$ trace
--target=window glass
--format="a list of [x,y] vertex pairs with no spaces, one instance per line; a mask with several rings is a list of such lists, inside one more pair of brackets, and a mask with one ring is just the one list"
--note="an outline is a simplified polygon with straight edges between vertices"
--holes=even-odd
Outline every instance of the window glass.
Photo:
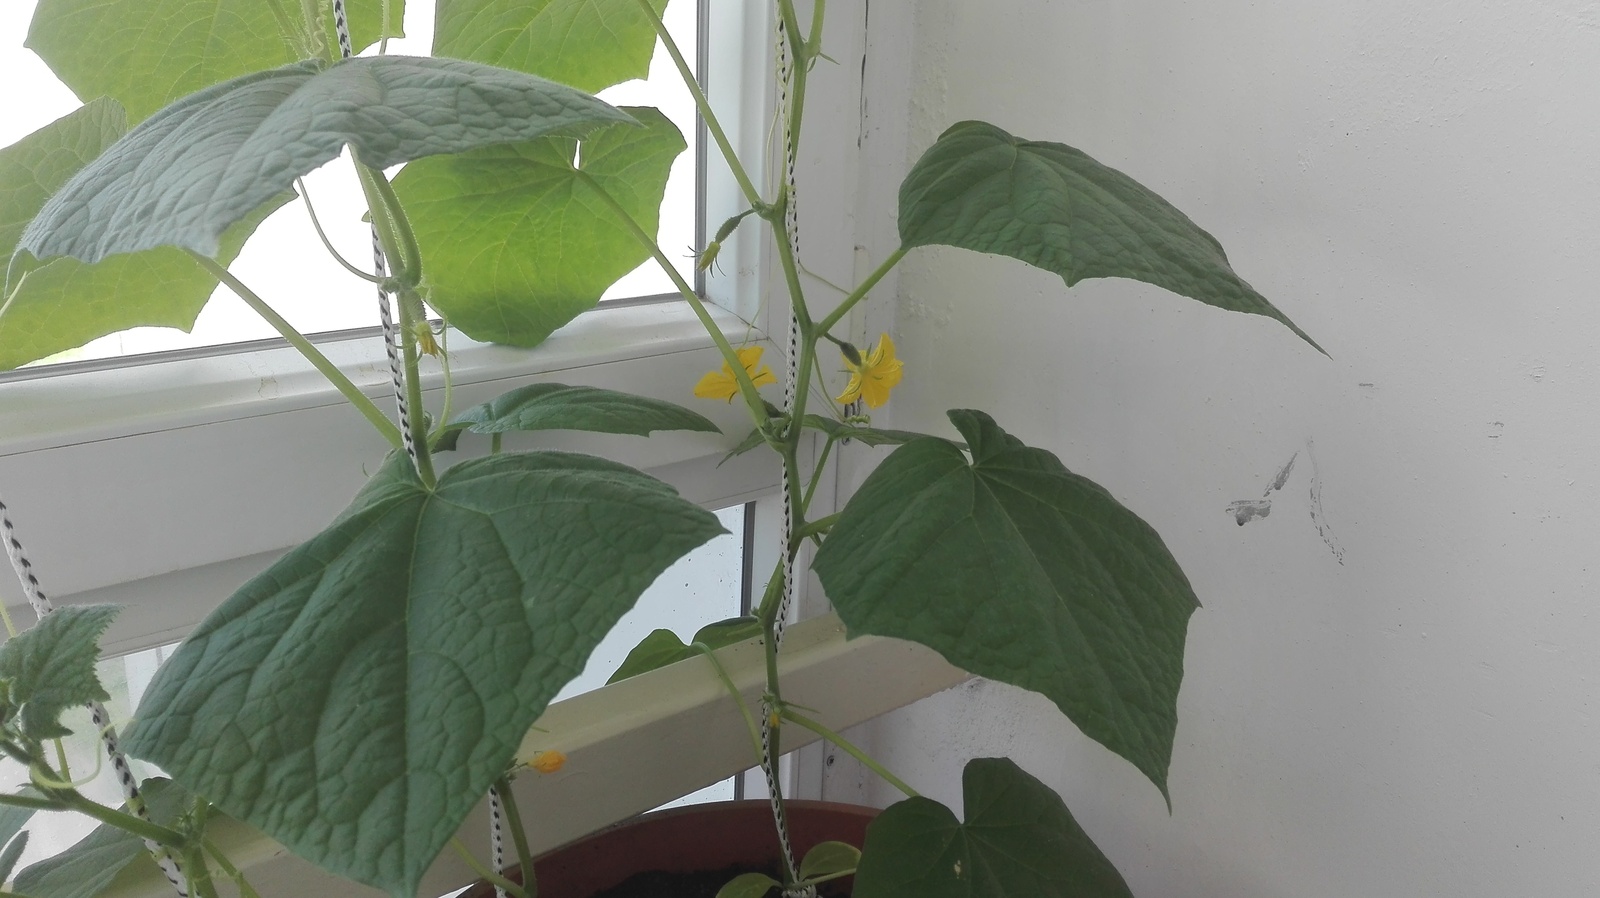
[[[262,224],[230,270],[305,334],[376,326],[377,316],[373,286],[350,275],[328,256],[311,226],[303,203],[294,202],[277,211]],[[659,241],[685,277],[693,280],[690,253],[696,226],[695,112],[693,102],[666,53],[658,51],[647,80],[626,82],[599,94],[615,105],[658,106],[677,126],[691,146],[674,164],[663,204]],[[0,83],[29,86],[26,91],[9,91],[0,120],[0,146],[6,146],[78,107],[79,101],[32,51],[21,47],[37,0],[8,0],[0,9]],[[46,364],[233,343],[277,337],[276,332],[230,292],[219,288],[189,335],[173,328],[138,328],[105,337],[33,364]],[[307,176],[306,184],[320,220],[340,253],[360,267],[371,266],[369,227],[360,220],[366,208],[347,154]],[[389,41],[390,54],[428,55],[432,40],[434,3],[416,2],[405,4],[405,38]],[[651,260],[620,280],[603,297],[608,301],[675,292],[671,282]],[[697,58],[697,2],[677,0],[669,5],[664,19],[687,58]]]

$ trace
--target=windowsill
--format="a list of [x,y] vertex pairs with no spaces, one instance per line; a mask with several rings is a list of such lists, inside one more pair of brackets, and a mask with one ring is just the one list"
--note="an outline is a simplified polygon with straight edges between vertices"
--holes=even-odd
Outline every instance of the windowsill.
[[[0,384],[0,487],[47,594],[67,603],[112,602],[127,606],[104,643],[122,651],[168,642],[184,633],[233,589],[288,549],[322,530],[348,503],[390,447],[293,348],[278,347],[249,352],[174,359],[110,369],[76,371]],[[766,454],[751,453],[721,464],[723,457],[752,427],[743,405],[693,399],[694,381],[722,363],[712,341],[686,302],[604,306],[583,316],[532,351],[452,340],[453,409],[458,411],[525,383],[548,380],[617,389],[684,404],[708,416],[723,433],[664,433],[649,437],[563,432],[506,435],[506,449],[564,449],[600,455],[648,471],[703,507],[720,508],[766,495],[778,486],[778,468]],[[322,343],[322,350],[384,409],[392,409],[390,373],[380,339],[369,337]],[[714,321],[735,344],[761,337],[732,313],[712,307]],[[25,623],[33,619],[15,583],[0,577],[0,597]],[[436,369],[424,377],[426,404],[437,414],[443,405],[442,375]],[[468,434],[451,461],[488,451],[488,438]]]
[[[120,367],[93,363],[80,370],[27,369],[0,376],[0,419],[10,423],[0,435],[0,457],[49,448],[344,403],[342,396],[293,348],[281,344],[253,350],[192,354],[156,361],[134,360]],[[456,388],[711,347],[711,340],[687,303],[666,301],[603,306],[579,317],[533,350],[479,343],[453,333],[449,347]],[[391,394],[390,376],[382,342],[376,335],[323,341],[318,347],[369,396],[382,400]],[[761,338],[744,321],[715,305],[707,308],[729,339]],[[442,386],[442,375],[435,363],[425,362],[424,387],[431,390]]]

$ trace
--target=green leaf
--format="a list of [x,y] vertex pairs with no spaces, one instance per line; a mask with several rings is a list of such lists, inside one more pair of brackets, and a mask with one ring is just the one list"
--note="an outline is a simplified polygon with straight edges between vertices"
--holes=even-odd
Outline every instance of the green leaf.
[[0,645],[0,680],[8,682],[12,701],[20,707],[20,728],[28,737],[40,740],[70,735],[71,731],[59,724],[61,713],[70,708],[110,698],[99,681],[96,668],[99,657],[98,640],[120,609],[110,605],[62,606],[32,627]]
[[801,863],[799,873],[800,878],[806,880],[854,871],[860,862],[861,851],[853,845],[836,841],[826,841],[818,844],[808,851]]
[[654,108],[624,108],[646,127],[614,124],[584,138],[578,168],[574,168],[574,144],[569,140],[546,140],[531,144],[497,146],[461,155],[420,160],[403,170],[393,184],[408,214],[427,265],[427,300],[455,326],[476,340],[531,346],[596,303],[611,284],[649,258],[649,252],[579,174],[580,170],[612,196],[649,235],[657,232],[660,207],[672,162],[687,145],[673,124]]
[[698,630],[690,643],[695,644],[702,644],[712,649],[717,649],[760,636],[762,632],[760,621],[756,618],[748,615],[721,620],[707,625]]
[[[108,824],[102,824],[66,851],[27,867],[18,874],[14,885],[15,891],[33,898],[91,898],[105,889],[122,869],[142,858],[154,868],[154,863],[139,836]],[[151,778],[142,784],[141,790],[152,820],[157,824],[171,826],[190,805],[191,799],[186,791],[165,779]]]
[[9,880],[17,862],[26,848],[29,836],[28,832],[22,832],[12,837],[0,854],[0,884]]
[[74,174],[98,156],[127,131],[126,116],[120,105],[111,99],[100,98],[48,124],[0,151],[0,251],[9,257],[24,229],[51,196]]
[[760,428],[754,429],[719,461],[718,466],[737,456],[741,455],[765,444],[766,440]]
[[[35,809],[10,805],[0,805],[0,843],[6,842],[19,833],[35,813]],[[36,798],[41,796],[30,786],[25,786],[19,794]],[[6,877],[0,876],[0,882],[4,881]]]
[[759,621],[752,617],[744,616],[713,623],[701,628],[687,646],[672,630],[660,629],[652,631],[631,651],[606,683],[613,683],[684,660],[698,656],[700,652],[696,645],[703,645],[714,650],[762,635]]
[[968,120],[950,127],[914,166],[900,188],[899,230],[904,248],[941,244],[1012,257],[1060,275],[1069,287],[1086,278],[1123,277],[1143,281],[1220,308],[1262,315],[1278,320],[1321,351],[1317,344],[1232,270],[1220,243],[1154,192],[1074,148],[1058,143],[1022,140],[990,124]]
[[[139,252],[112,256],[90,265],[69,257],[58,257],[28,272],[0,310],[0,370],[7,370],[81,346],[98,337],[140,326],[174,327],[190,332],[219,281],[184,251],[165,246]],[[293,198],[293,193],[274,198],[224,232],[218,262],[228,266],[264,218]]]
[[[80,346],[97,337],[138,326],[167,326],[190,330],[218,282],[186,254],[168,247],[106,259],[92,266],[66,257],[34,267],[17,265],[8,273],[11,291],[0,305],[0,370],[7,370]],[[10,257],[24,228],[56,190],[125,133],[124,111],[114,100],[100,98],[0,151],[0,254]],[[262,218],[291,198],[293,192],[274,198],[224,234],[219,261],[228,265]]]
[[1096,484],[1067,470],[1053,454],[1023,445],[981,412],[956,410],[949,416],[971,445],[972,464],[947,441],[929,438],[902,445],[872,473],[846,507],[815,557],[814,568],[851,635],[871,633],[921,642],[968,671],[1042,693],[1055,702],[1082,731],[1134,764],[1166,794],[1188,618],[1199,603],[1180,568],[1155,531]]
[[[523,71],[592,92],[632,79],[647,77],[656,42],[655,28],[635,0],[437,0],[433,54],[466,59]],[[651,0],[650,5],[658,16],[664,12],[668,0]]]
[[836,438],[854,440],[868,446],[899,445],[930,435],[910,431],[883,429],[847,424],[833,419],[813,414],[809,414],[804,417],[804,426],[821,431]]
[[384,168],[424,156],[580,131],[595,124],[627,120],[624,114],[592,97],[532,76],[455,60],[386,56],[354,59],[323,69],[315,63],[300,63],[235,79],[186,97],[148,119],[78,173],[48,201],[20,238],[18,247],[41,259],[63,254],[91,263],[110,255],[170,245],[216,257],[223,231],[290,187],[295,179],[337,156],[348,143],[366,165]]
[[781,883],[764,874],[751,872],[739,874],[717,891],[716,898],[763,898],[774,888],[781,888]]
[[717,426],[702,415],[670,402],[602,388],[545,383],[524,386],[505,393],[488,402],[465,410],[451,421],[446,430],[470,429],[473,433],[490,434],[514,431],[567,430],[646,436],[657,431],[674,430],[719,433]]
[[714,516],[682,499],[669,487],[624,465],[580,455],[545,452],[499,455],[465,462],[444,473],[430,491],[402,456],[392,456],[337,521],[247,584],[201,624],[155,677],[128,737],[128,751],[157,764],[227,813],[254,825],[304,859],[398,896],[412,896],[422,873],[513,756],[521,738],[560,688],[581,671],[592,649],[654,579],[685,553],[723,531]]
[[[127,108],[132,121],[141,121],[173,100],[231,78],[297,61],[298,55],[284,37],[268,2],[251,0],[39,0],[25,45],[34,50],[79,97],[113,96]],[[360,48],[381,38],[382,0],[351,0],[347,3],[353,40]],[[389,37],[400,37],[404,0],[391,0]],[[328,24],[329,47],[334,47],[331,19]],[[284,2],[295,16],[298,4]]]
[[653,670],[661,668],[693,656],[692,652],[673,631],[666,629],[657,629],[652,631],[632,649],[618,668],[608,680],[607,685]]
[[861,862],[856,874],[853,895],[861,898],[1133,898],[1122,877],[1078,825],[1058,795],[1008,759],[973,759],[963,774],[964,824],[944,805],[925,798],[911,798],[891,806],[869,824]]

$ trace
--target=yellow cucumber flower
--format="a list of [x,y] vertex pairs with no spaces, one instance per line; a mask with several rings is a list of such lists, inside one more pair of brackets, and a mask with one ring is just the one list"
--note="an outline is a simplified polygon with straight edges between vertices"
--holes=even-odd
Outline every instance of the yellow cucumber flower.
[[[709,372],[703,376],[694,388],[694,395],[701,398],[726,400],[730,402],[739,394],[738,382],[730,365],[724,360],[721,370]],[[777,382],[775,376],[769,367],[759,363],[765,347],[754,346],[736,349],[739,361],[756,387]]]
[[891,389],[901,381],[903,372],[903,362],[895,357],[894,345],[888,334],[883,333],[876,346],[872,347],[862,362],[854,363],[845,355],[845,363],[851,375],[844,392],[836,398],[841,403],[847,404],[863,398],[868,408],[878,408],[887,403]]
[[526,765],[543,774],[551,774],[560,770],[565,763],[567,759],[563,752],[553,750],[546,750],[535,755]]

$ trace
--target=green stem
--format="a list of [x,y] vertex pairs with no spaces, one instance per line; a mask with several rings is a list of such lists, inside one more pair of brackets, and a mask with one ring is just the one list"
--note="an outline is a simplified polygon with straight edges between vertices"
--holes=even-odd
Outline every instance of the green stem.
[[639,6],[650,19],[686,86],[692,95],[701,116],[748,202],[755,208],[763,205],[762,197],[742,165],[696,78],[661,18],[651,6],[649,0],[638,0]]
[[27,796],[4,793],[0,793],[0,806],[7,806],[23,808],[34,810],[48,810],[55,811],[64,809],[62,803],[43,798],[35,798]]
[[767,417],[764,405],[759,393],[731,345],[711,317],[703,302],[650,235],[637,223],[623,206],[585,172],[575,169],[575,177],[590,188],[616,215],[619,220],[652,255],[680,292],[707,331],[732,372],[755,423],[758,427]]
[[85,797],[75,790],[49,790],[49,794],[57,798],[68,809],[77,811],[98,821],[124,830],[164,846],[182,851],[186,842],[185,836],[174,830],[100,804]]
[[521,886],[496,872],[490,870],[468,851],[457,837],[451,837],[449,844],[457,853],[479,877],[502,889],[515,898],[527,898]]
[[802,884],[811,885],[816,885],[835,880],[847,877],[852,876],[856,873],[856,867],[851,869],[814,877],[804,880]]
[[316,0],[301,0],[302,24],[306,42],[306,48],[313,57],[321,59],[325,62],[332,62],[332,56],[327,43]]
[[842,511],[809,522],[793,531],[791,535],[791,552],[796,548],[807,538],[825,533],[835,525],[842,515]]
[[432,489],[437,483],[428,442],[427,421],[422,398],[417,342],[413,328],[420,319],[418,313],[422,303],[410,287],[405,287],[399,297],[401,341],[409,415],[408,421],[415,457],[417,474],[425,487]]
[[704,643],[696,642],[691,647],[700,651],[711,664],[716,674],[735,702],[745,721],[755,755],[759,764],[763,751],[758,727],[741,694],[724,667],[716,656],[714,650]]
[[900,262],[909,251],[907,247],[902,246],[898,248],[830,313],[817,323],[818,333],[827,333],[885,276]]
[[538,891],[535,876],[534,862],[516,800],[511,790],[509,776],[502,775],[497,781],[495,787],[499,794],[502,807],[518,859],[519,868],[526,898],[537,898]]
[[[66,755],[63,739],[58,738],[53,740],[57,758],[58,765],[60,768],[63,781],[67,782],[71,782],[71,773],[70,764]],[[96,770],[90,778],[98,775],[99,769],[98,764]]]
[[401,448],[402,442],[398,427],[329,360],[307,339],[258,296],[223,267],[210,258],[190,250],[186,251],[210,273],[234,292],[276,330],[326,377],[329,381],[396,449]]
[[356,168],[369,208],[369,212],[374,223],[392,275],[401,285],[414,288],[422,282],[422,261],[414,232],[392,187],[382,172],[357,162]]
[[805,491],[801,506],[802,513],[808,510],[830,454],[837,441],[837,437],[829,434],[816,464],[813,473]]
[[920,797],[917,792],[848,740],[818,722],[785,708],[782,713],[783,717],[815,733],[860,761],[885,780],[909,797]]
[[249,883],[244,874],[233,865],[219,847],[210,840],[202,837],[200,841],[205,851],[212,857],[227,876],[234,882],[240,893],[241,898],[260,898],[259,894]]
[[210,805],[203,799],[196,799],[194,811],[194,831],[199,837],[189,841],[183,853],[186,876],[193,892],[201,898],[217,898],[217,893],[204,855],[203,838],[206,815]]
[[384,284],[384,278],[362,270],[345,259],[332,244],[321,225],[306,187],[302,179],[296,178],[296,186],[316,232],[329,255],[349,272],[360,278],[376,284]]

